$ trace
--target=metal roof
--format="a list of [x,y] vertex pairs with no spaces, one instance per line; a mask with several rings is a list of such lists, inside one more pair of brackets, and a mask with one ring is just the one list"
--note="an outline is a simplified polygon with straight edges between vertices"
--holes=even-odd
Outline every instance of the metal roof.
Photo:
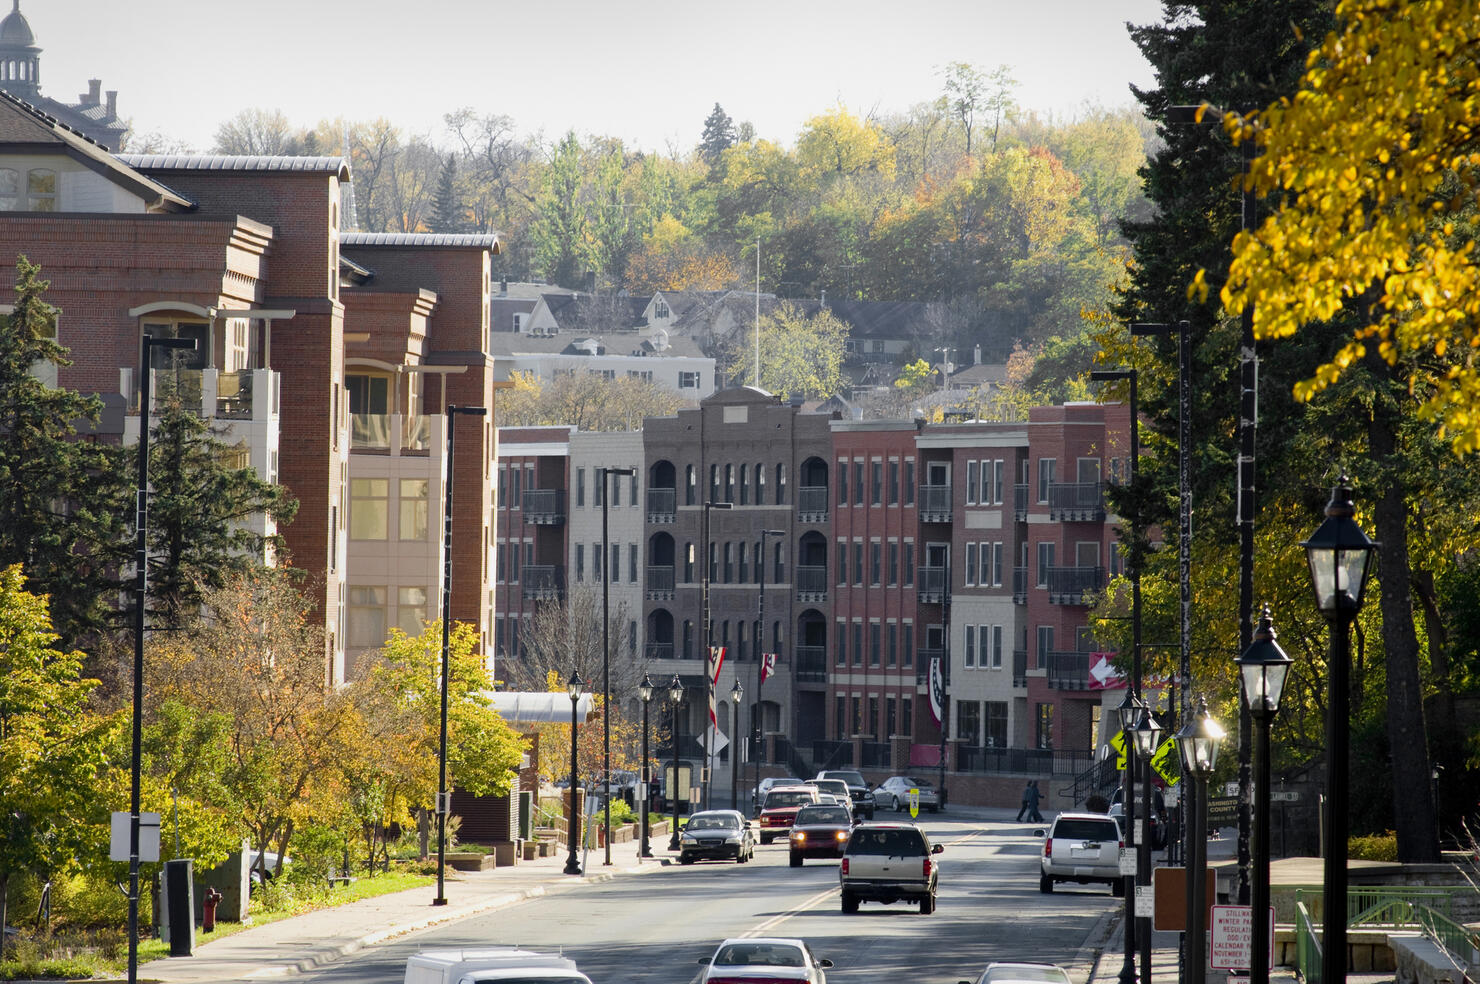
[[340,238],[341,248],[381,247],[461,247],[490,249],[499,252],[498,234],[392,233],[343,233]]
[[148,170],[233,171],[279,171],[309,173],[336,173],[347,180],[349,174],[349,162],[342,156],[298,156],[159,154],[144,155],[118,154],[118,159],[131,167]]

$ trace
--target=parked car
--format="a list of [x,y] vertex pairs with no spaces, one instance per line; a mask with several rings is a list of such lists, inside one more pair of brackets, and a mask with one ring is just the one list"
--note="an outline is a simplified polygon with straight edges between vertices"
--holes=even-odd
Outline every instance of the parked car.
[[754,857],[755,839],[749,823],[738,810],[711,810],[692,814],[680,835],[680,864],[689,864],[699,859],[734,860],[742,864]]
[[760,841],[762,845],[769,845],[775,837],[788,835],[797,811],[802,807],[818,803],[820,795],[815,787],[808,785],[774,787],[766,794],[760,817]]
[[962,980],[958,984],[1072,984],[1066,971],[1054,964],[1031,962],[993,962],[986,967],[984,971],[975,981]]
[[473,948],[434,948],[408,957],[403,984],[459,984],[464,981],[476,981],[480,984],[494,984],[505,981],[524,983],[536,978],[541,984],[591,984],[590,979],[579,971],[574,961],[556,954],[542,953],[511,946]]
[[842,913],[857,913],[861,901],[874,901],[887,904],[901,900],[918,902],[920,914],[930,914],[935,910],[939,868],[933,856],[942,852],[943,845],[932,845],[925,832],[912,823],[872,822],[853,827],[839,869]]
[[872,785],[865,780],[861,773],[855,770],[822,770],[814,777],[818,780],[828,779],[844,781],[852,801],[854,815],[861,819],[872,820],[875,812],[875,804],[872,793]]
[[912,776],[892,776],[872,790],[875,806],[882,808],[888,808],[898,812],[909,809],[912,790],[918,790],[919,809],[938,812],[941,807],[938,791],[931,783]]
[[1100,883],[1109,884],[1113,895],[1123,895],[1124,879],[1119,870],[1119,852],[1123,842],[1118,820],[1106,814],[1086,813],[1061,813],[1054,820],[1045,837],[1041,857],[1040,892],[1052,893],[1056,882],[1073,882],[1081,884]]
[[797,813],[789,834],[790,858],[790,867],[801,867],[805,857],[841,858],[853,825],[853,818],[847,805],[817,805],[803,807]]
[[[1166,848],[1168,835],[1167,812],[1165,801],[1161,790],[1153,787],[1151,803],[1151,847],[1158,850]],[[1123,818],[1123,787],[1116,787],[1108,811],[1110,815]],[[1141,819],[1143,798],[1139,786],[1133,799],[1133,819]],[[1126,825],[1122,819],[1122,829]]]
[[800,939],[755,937],[723,940],[711,957],[700,958],[699,964],[705,968],[700,977],[701,984],[745,984],[752,981],[780,984],[794,981],[809,984],[826,984],[825,969],[834,966],[830,960],[816,957],[806,942]]

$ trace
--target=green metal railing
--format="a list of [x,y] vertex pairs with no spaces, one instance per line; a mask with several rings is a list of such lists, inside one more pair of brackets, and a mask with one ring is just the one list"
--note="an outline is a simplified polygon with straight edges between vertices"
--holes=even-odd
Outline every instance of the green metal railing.
[[1322,952],[1320,938],[1313,924],[1309,911],[1303,902],[1296,901],[1296,910],[1297,967],[1303,982],[1314,982],[1322,979]]
[[1467,970],[1467,980],[1470,976],[1469,969],[1480,963],[1480,947],[1475,934],[1446,916],[1422,906],[1415,906],[1415,918],[1425,936],[1434,942],[1453,960]]

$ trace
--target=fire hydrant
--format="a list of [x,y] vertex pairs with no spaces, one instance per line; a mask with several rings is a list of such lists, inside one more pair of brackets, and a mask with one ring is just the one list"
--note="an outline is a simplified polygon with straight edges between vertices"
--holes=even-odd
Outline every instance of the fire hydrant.
[[203,917],[202,922],[202,931],[207,932],[214,931],[216,919],[216,908],[223,896],[221,892],[212,887],[207,889],[202,902]]

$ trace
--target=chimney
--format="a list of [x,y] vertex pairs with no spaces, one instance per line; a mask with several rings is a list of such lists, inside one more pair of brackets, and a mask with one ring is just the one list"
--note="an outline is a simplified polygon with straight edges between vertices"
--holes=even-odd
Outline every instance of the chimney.
[[89,106],[94,106],[99,104],[100,100],[101,80],[95,78],[89,80],[89,91],[82,99],[83,104]]
[[109,90],[106,94],[106,105],[107,119],[111,121],[117,119],[116,106],[117,90]]

